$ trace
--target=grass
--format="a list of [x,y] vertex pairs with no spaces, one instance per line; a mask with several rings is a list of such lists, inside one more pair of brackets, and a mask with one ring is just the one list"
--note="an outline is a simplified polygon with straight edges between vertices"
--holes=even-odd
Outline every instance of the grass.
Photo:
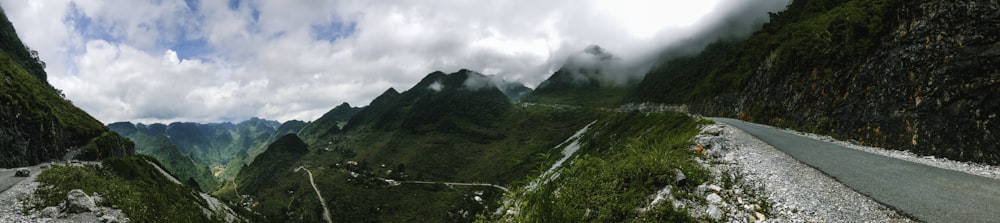
[[64,201],[67,192],[73,189],[81,189],[88,194],[98,193],[105,200],[97,205],[121,209],[131,220],[139,222],[218,222],[218,219],[211,219],[202,214],[201,206],[207,206],[204,201],[200,199],[193,189],[170,182],[146,161],[155,163],[155,159],[145,156],[132,156],[130,157],[118,157],[105,159],[100,165],[70,166],[54,165],[40,174],[36,180],[41,184],[35,194],[39,207],[55,206]]
[[[299,219],[316,219],[322,212],[304,171],[294,172],[294,168],[303,165],[309,167],[336,221],[358,222],[375,221],[454,221],[465,222],[472,221],[476,214],[491,211],[497,206],[493,203],[502,196],[502,191],[489,187],[449,187],[441,185],[409,185],[391,186],[375,177],[409,180],[456,182],[477,182],[504,185],[520,184],[543,162],[551,163],[554,159],[537,155],[560,153],[554,147],[588,123],[607,115],[603,112],[586,109],[565,109],[534,105],[512,105],[498,116],[485,122],[473,123],[445,117],[424,126],[439,126],[415,131],[399,128],[388,130],[360,126],[326,138],[301,139],[310,143],[308,152],[300,155],[286,155],[280,160],[261,160],[265,155],[260,156],[237,177],[237,188],[230,181],[214,194],[234,203],[244,200],[236,196],[236,189],[243,195],[251,195],[256,205],[251,207],[268,222],[295,221]],[[474,196],[481,196],[483,203],[471,201]],[[347,166],[348,161],[359,162],[357,166]],[[350,172],[360,173],[359,177],[352,177]]]
[[[693,191],[696,186],[711,179],[710,173],[693,160],[697,153],[688,150],[691,140],[698,131],[697,126],[704,123],[680,113],[642,113],[635,112],[615,114],[601,120],[584,135],[578,157],[562,169],[557,178],[532,190],[521,188],[505,195],[508,200],[521,201],[514,206],[520,206],[521,212],[514,216],[505,216],[499,219],[485,219],[489,221],[537,222],[688,222],[697,221],[681,210],[674,210],[670,204],[664,204],[642,214],[635,210],[651,202],[650,195],[668,185],[674,186],[675,193]],[[673,182],[678,169],[686,175],[687,181]]]

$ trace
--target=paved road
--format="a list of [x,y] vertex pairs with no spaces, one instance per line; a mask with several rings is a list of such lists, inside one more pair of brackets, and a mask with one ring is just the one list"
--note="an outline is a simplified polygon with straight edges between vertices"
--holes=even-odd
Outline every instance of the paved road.
[[738,128],[773,146],[798,160],[823,172],[855,190],[917,219],[926,222],[1000,222],[1000,180],[924,165],[860,151],[821,141],[784,132],[772,127],[744,122],[732,119],[712,118],[712,119]]
[[[16,177],[15,174],[17,168],[12,168],[8,169],[0,168],[0,192],[6,191],[8,189],[12,186],[22,181],[28,177]],[[43,165],[48,165],[47,163],[41,164],[33,166],[23,167],[31,171],[31,175],[36,175],[41,172],[42,169],[40,167]]]
[[396,181],[394,182],[401,183],[426,184],[442,184],[450,186],[480,186],[493,187],[505,191],[503,192],[507,192],[509,190],[505,187],[501,186],[492,184],[482,183],[468,183],[448,182],[444,182],[422,181]]

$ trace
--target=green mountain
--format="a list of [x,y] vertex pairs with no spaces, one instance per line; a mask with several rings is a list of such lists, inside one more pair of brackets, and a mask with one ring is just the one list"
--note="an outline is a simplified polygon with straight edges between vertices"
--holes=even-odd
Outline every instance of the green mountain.
[[[75,189],[83,190],[87,194],[99,193],[103,199],[94,202],[99,206],[119,209],[134,222],[233,222],[241,220],[238,214],[208,195],[179,183],[168,173],[162,170],[157,160],[146,156],[136,156],[133,142],[112,131],[64,98],[62,94],[46,82],[43,62],[39,61],[35,52],[29,50],[22,44],[4,12],[0,10],[0,74],[0,124],[0,166],[5,168],[32,165],[51,160],[64,159],[79,159],[100,161],[99,165],[95,164],[53,165],[46,168],[33,179],[39,184],[33,194],[23,194],[14,202],[22,202],[30,209],[22,212],[32,218],[36,218],[39,211],[46,207],[54,207],[66,202],[68,192]],[[114,128],[119,132],[129,132],[125,135],[139,134],[140,130],[116,124]],[[22,219],[18,221],[34,221],[42,219]],[[165,138],[150,138],[151,142]]]
[[[422,181],[477,182],[504,185],[519,184],[538,167],[555,159],[541,154],[560,153],[553,148],[581,127],[601,116],[601,112],[583,109],[564,109],[538,105],[513,105],[495,84],[478,84],[489,77],[467,70],[449,74],[438,72],[431,73],[410,89],[400,93],[391,88],[352,117],[342,129],[335,125],[321,126],[319,121],[310,123],[305,129],[327,128],[332,134],[315,136],[287,135],[272,145],[238,175],[235,182],[227,185],[214,193],[236,203],[243,203],[269,222],[298,221],[295,219],[320,219],[322,210],[306,171],[296,170],[301,166],[309,170],[328,205],[335,221],[353,222],[400,221],[471,221],[477,213],[482,213],[502,196],[503,191],[490,187],[476,187],[450,188],[439,184],[389,183],[383,179]],[[489,202],[474,201],[473,196],[479,196]]]
[[154,157],[164,163],[166,168],[184,180],[190,179],[198,184],[201,190],[213,191],[219,187],[221,181],[231,180],[244,165],[248,164],[270,144],[283,135],[296,133],[308,124],[302,121],[292,120],[280,125],[278,122],[256,118],[252,118],[236,124],[226,123],[197,123],[175,122],[168,125],[156,123],[148,125],[123,122],[109,125],[110,129],[136,142],[136,152]]
[[620,83],[609,77],[622,74],[613,73],[617,72],[608,68],[619,59],[599,46],[594,45],[588,47],[581,53],[569,58],[563,66],[544,81],[532,92],[525,97],[523,101],[532,103],[578,105],[583,106],[610,107],[617,106],[632,87],[633,83]]
[[214,177],[212,172],[208,165],[197,161],[187,154],[182,152],[170,139],[167,135],[159,133],[142,124],[135,125],[128,122],[109,123],[108,128],[132,140],[136,145],[136,153],[146,155],[156,159],[169,171],[185,182],[189,179],[194,181],[197,185],[188,185],[203,191],[210,191],[218,188],[220,184],[218,180]]
[[772,14],[770,22],[744,40],[723,40],[710,46],[699,55],[667,61],[651,71],[628,99],[634,102],[647,101],[689,105],[691,112],[707,115],[733,117],[853,140],[866,145],[907,150],[920,154],[993,164],[1000,164],[1000,116],[996,115],[1000,108],[1000,81],[1000,37],[994,34],[1000,27],[996,3],[987,1],[900,1],[823,0],[819,1],[793,1],[784,12]]
[[47,161],[68,158],[95,160],[108,157],[130,155],[134,153],[132,143],[106,128],[98,121],[85,112],[76,107],[57,90],[48,84],[44,70],[45,63],[38,59],[37,52],[28,49],[19,39],[16,32],[4,13],[0,12],[0,70],[2,76],[0,80],[0,132],[0,167],[7,168],[32,165]]
[[[301,126],[301,135],[309,137],[321,137],[330,134],[335,134],[357,113],[362,110],[362,108],[352,107],[346,102],[335,107],[315,121],[311,125]],[[329,128],[329,126],[335,126],[338,128]]]

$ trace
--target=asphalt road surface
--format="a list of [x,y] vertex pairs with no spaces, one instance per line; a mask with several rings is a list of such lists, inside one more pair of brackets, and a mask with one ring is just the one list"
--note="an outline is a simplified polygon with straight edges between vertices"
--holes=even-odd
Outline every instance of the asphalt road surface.
[[[0,192],[6,191],[8,189],[12,186],[22,181],[28,177],[16,177],[15,175],[17,168],[12,168],[8,169],[0,168]],[[30,171],[31,175],[35,175],[41,172],[42,169],[40,167],[43,165],[49,165],[47,164],[40,164],[35,166],[23,167]]]
[[856,150],[831,143],[787,133],[772,127],[723,118],[712,118],[713,120],[727,124],[740,129],[771,145],[798,160],[823,172],[857,191],[919,220],[927,222],[1000,222],[1000,180],[920,164]]

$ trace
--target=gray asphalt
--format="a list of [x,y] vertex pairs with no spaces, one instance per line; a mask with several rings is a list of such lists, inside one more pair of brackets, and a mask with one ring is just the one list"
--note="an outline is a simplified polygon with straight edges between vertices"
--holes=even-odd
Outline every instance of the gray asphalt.
[[[12,186],[22,181],[28,177],[16,177],[15,174],[17,168],[9,168],[11,169],[0,168],[0,192],[6,191],[8,189]],[[31,170],[31,175],[35,175],[41,172],[41,166],[46,164],[40,164],[35,166],[23,167]]]
[[723,118],[710,118],[740,129],[771,145],[798,160],[821,171],[853,189],[920,221],[931,222],[1000,222],[1000,180],[920,164],[856,150],[831,143],[787,133],[772,127]]

